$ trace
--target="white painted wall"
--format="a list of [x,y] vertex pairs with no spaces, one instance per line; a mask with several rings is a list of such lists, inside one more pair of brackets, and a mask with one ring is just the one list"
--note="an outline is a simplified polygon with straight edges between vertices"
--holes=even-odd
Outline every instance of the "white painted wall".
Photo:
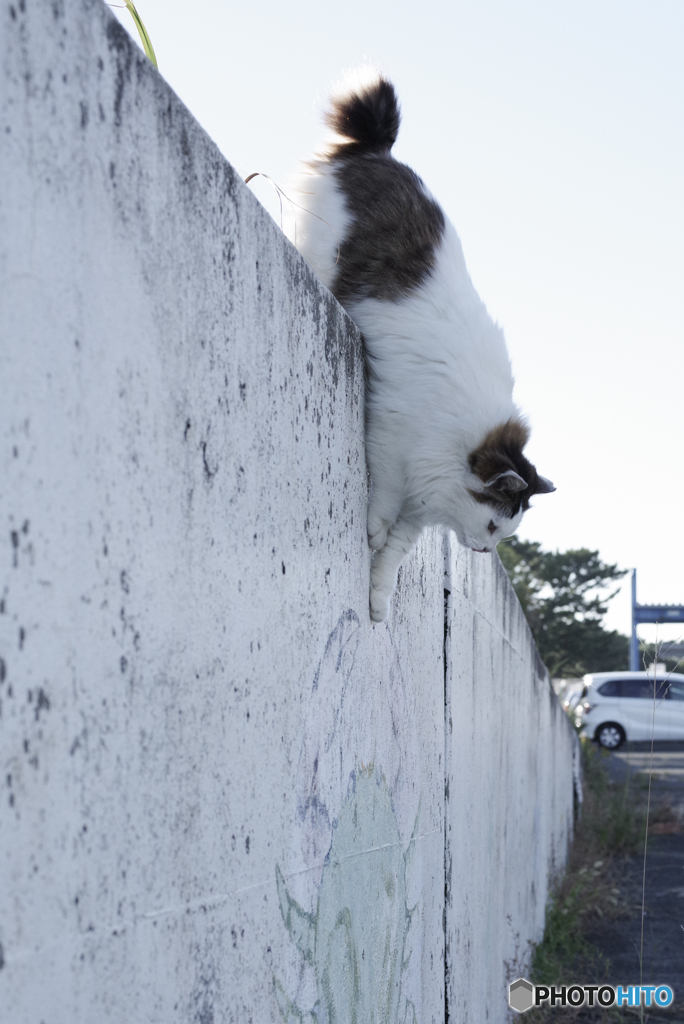
[[446,721],[447,796],[446,801],[447,956],[449,1008],[458,1024],[481,1024],[482,1020],[502,1021],[501,1006],[506,1004],[508,983],[526,972],[530,956],[529,942],[541,939],[549,887],[562,871],[573,829],[573,764],[579,745],[557,698],[535,647],[523,613],[499,559],[483,564],[483,555],[453,547],[447,554]]
[[[438,1022],[445,1013],[445,812],[450,883],[446,923],[452,1003],[466,990],[490,1001],[490,1020],[505,1020],[505,942],[490,942],[508,912],[524,940],[540,937],[549,871],[563,862],[572,806],[571,733],[556,707],[507,581],[495,561],[472,563],[434,531],[425,537],[403,570],[389,625],[371,626],[368,615],[362,346],[359,334],[100,0],[15,0],[0,11],[0,385],[0,1020],[24,1024],[347,1021]],[[445,677],[451,719],[458,705],[458,728],[445,734]],[[444,579],[451,591],[447,645],[444,641]]]

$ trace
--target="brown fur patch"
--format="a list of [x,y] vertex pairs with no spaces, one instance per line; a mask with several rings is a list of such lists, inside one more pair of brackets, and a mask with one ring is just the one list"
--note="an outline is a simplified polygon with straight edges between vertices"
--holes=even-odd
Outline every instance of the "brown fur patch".
[[523,449],[529,438],[529,428],[518,419],[510,419],[489,431],[478,447],[471,452],[468,458],[471,471],[485,483],[500,473],[512,470],[521,476],[527,483],[526,489],[514,492],[507,488],[505,478],[497,485],[482,491],[469,490],[474,499],[483,504],[489,504],[510,517],[516,515],[522,506],[523,511],[528,511],[530,498],[539,491],[537,469],[523,456]]
[[354,218],[340,247],[339,260],[332,290],[342,305],[362,296],[395,302],[420,287],[434,268],[437,250],[446,228],[443,211],[425,192],[421,180],[412,170],[388,155],[354,156],[353,152],[337,161],[335,174],[349,211]]

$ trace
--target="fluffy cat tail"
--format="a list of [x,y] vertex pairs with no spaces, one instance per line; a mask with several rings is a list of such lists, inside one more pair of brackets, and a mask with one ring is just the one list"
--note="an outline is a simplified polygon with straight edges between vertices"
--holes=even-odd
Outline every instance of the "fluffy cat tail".
[[336,134],[340,140],[335,148],[338,154],[388,152],[396,140],[400,123],[400,109],[393,85],[376,71],[371,79],[362,84],[357,83],[332,97],[330,108],[325,117],[325,122]]

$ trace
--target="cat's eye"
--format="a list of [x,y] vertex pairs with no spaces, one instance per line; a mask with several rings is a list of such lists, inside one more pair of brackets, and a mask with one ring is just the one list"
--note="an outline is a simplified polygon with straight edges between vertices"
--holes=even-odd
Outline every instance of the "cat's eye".
[[493,520],[490,520],[490,521],[488,525],[488,530],[490,534],[494,534],[496,531],[497,527]]

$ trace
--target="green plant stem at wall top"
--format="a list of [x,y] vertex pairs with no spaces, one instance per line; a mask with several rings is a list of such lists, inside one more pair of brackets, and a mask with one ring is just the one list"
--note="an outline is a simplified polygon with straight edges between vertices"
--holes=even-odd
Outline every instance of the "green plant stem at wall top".
[[144,25],[133,3],[129,0],[125,0],[125,5],[133,18],[139,33],[145,53],[154,66],[158,68],[157,60],[150,38]]

